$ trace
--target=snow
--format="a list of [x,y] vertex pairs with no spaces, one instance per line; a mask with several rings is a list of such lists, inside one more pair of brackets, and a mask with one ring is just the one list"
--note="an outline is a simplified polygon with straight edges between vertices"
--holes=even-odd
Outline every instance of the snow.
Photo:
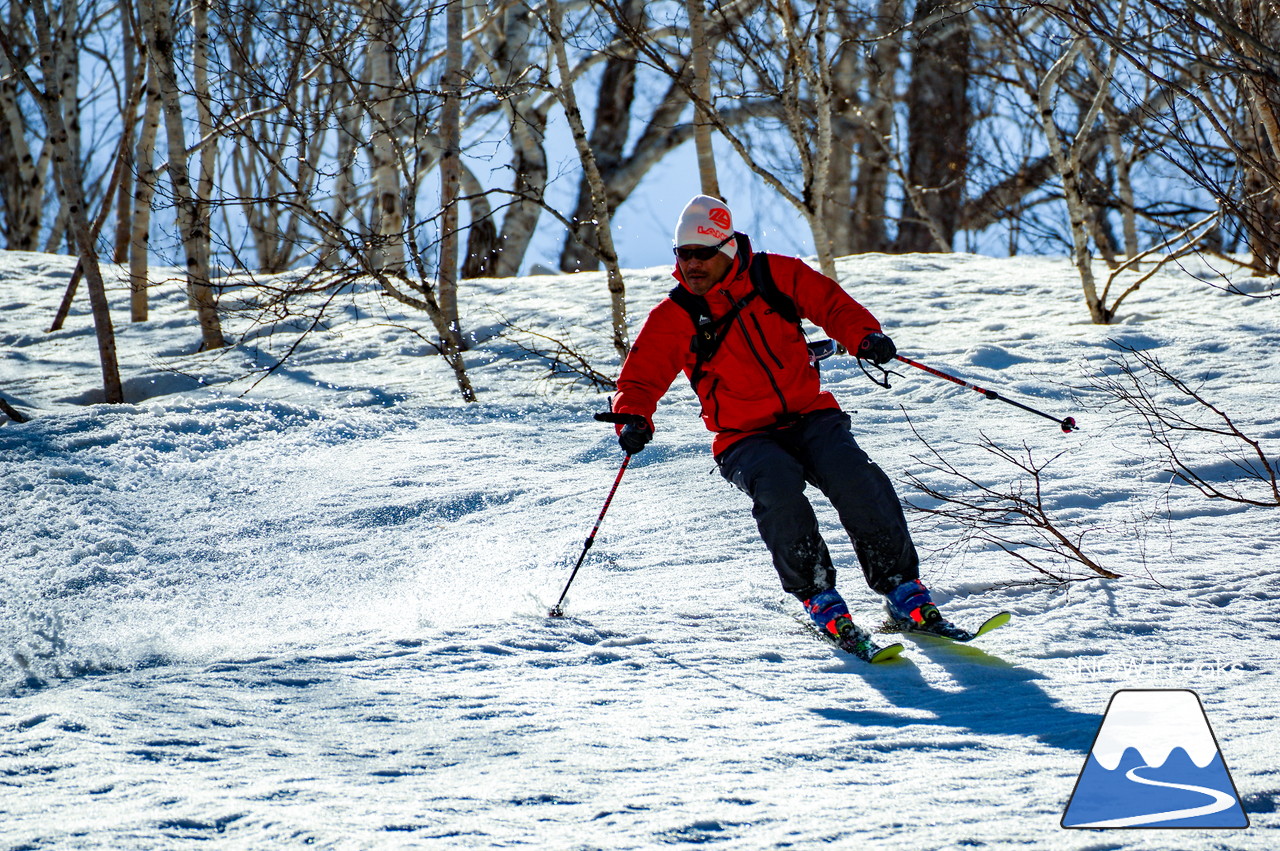
[[[756,536],[746,499],[717,476],[692,395],[681,379],[659,409],[656,441],[633,461],[566,603],[567,618],[548,619],[622,460],[610,430],[591,420],[604,396],[556,378],[518,346],[506,323],[573,341],[605,372],[617,369],[608,341],[608,295],[602,274],[466,282],[462,298],[479,404],[461,404],[450,373],[432,353],[427,319],[367,291],[343,296],[283,368],[264,374],[297,334],[227,319],[240,347],[198,354],[198,328],[177,284],[157,283],[149,323],[131,326],[118,269],[109,275],[127,405],[103,406],[94,336],[83,295],[62,332],[47,332],[74,260],[12,252],[0,254],[0,394],[32,419],[0,425],[0,688],[0,849],[229,847],[634,849],[660,847],[810,848],[829,843],[875,848],[1266,849],[1276,846],[1280,513],[1208,499],[1164,473],[1138,422],[1107,403],[1094,384],[1126,345],[1155,355],[1280,455],[1280,303],[1223,292],[1176,268],[1156,275],[1123,305],[1118,325],[1090,325],[1073,268],[1063,259],[863,255],[838,261],[841,283],[877,314],[904,354],[1081,425],[1076,433],[904,366],[888,390],[874,387],[847,357],[824,362],[823,377],[853,416],[857,438],[911,499],[907,475],[930,479],[922,437],[960,469],[996,486],[1017,476],[981,447],[983,438],[1048,465],[1042,475],[1047,509],[1116,578],[1052,585],[1000,550],[948,548],[958,530],[910,514],[928,582],[948,616],[965,625],[1007,608],[1014,622],[967,648],[908,639],[903,661],[872,667],[840,655],[800,629]],[[1144,688],[1198,692],[1253,825],[1245,831],[1065,831],[1058,824],[1114,691]],[[880,614],[829,506],[816,500],[854,615],[873,626]],[[668,268],[627,273],[633,327],[671,285]],[[1221,481],[1252,487],[1218,449],[1188,442],[1185,450]],[[1276,283],[1238,278],[1239,288],[1265,296]]]

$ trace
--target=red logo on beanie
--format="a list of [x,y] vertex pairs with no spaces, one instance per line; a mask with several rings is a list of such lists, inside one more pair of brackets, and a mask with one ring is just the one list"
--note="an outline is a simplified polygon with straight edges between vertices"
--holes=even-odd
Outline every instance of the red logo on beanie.
[[707,213],[708,217],[713,223],[726,230],[730,228],[731,224],[731,217],[729,211],[723,208],[713,208]]

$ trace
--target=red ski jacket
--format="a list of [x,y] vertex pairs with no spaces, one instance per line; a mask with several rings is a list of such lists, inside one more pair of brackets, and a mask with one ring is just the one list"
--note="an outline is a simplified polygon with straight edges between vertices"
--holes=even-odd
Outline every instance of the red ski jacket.
[[[703,422],[714,435],[712,451],[718,457],[741,438],[786,424],[801,415],[824,409],[840,409],[834,395],[821,389],[818,370],[811,360],[801,328],[772,309],[762,297],[752,298],[733,321],[718,350],[705,364],[694,389],[701,402]],[[638,334],[622,368],[612,406],[613,412],[642,415],[650,424],[658,402],[681,371],[694,383],[695,356],[691,347],[695,326],[688,312],[669,297],[653,308]],[[874,316],[833,281],[796,258],[769,254],[769,267],[777,289],[792,300],[802,317],[814,323],[850,351],[855,351],[864,337],[882,328]],[[741,251],[723,280],[704,296],[715,319],[754,289],[747,273],[747,256]],[[685,286],[677,267],[674,276]]]

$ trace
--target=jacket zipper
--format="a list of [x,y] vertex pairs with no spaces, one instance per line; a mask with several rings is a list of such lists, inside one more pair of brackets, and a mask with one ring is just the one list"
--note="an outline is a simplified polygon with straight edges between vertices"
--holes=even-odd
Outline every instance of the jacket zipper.
[[772,372],[758,350],[749,333],[740,313],[736,318],[750,350],[766,375],[773,390],[779,400],[783,417],[789,413],[787,402]]
[[766,353],[769,355],[780,370],[785,368],[782,362],[772,350],[768,343],[758,319],[756,315],[752,314],[751,318]]
[[719,383],[719,379],[717,378],[712,380],[708,393],[706,398],[710,406],[711,421],[717,429],[721,428],[719,417],[719,404],[715,392]]

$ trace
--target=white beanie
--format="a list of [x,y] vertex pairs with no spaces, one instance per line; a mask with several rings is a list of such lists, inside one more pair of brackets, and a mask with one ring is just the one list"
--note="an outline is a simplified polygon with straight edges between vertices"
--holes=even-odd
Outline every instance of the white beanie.
[[[697,245],[715,245],[732,236],[734,232],[731,212],[723,201],[706,195],[697,195],[687,204],[681,215],[674,234],[674,246]],[[736,239],[731,239],[720,247],[720,251],[731,258],[737,255]]]

